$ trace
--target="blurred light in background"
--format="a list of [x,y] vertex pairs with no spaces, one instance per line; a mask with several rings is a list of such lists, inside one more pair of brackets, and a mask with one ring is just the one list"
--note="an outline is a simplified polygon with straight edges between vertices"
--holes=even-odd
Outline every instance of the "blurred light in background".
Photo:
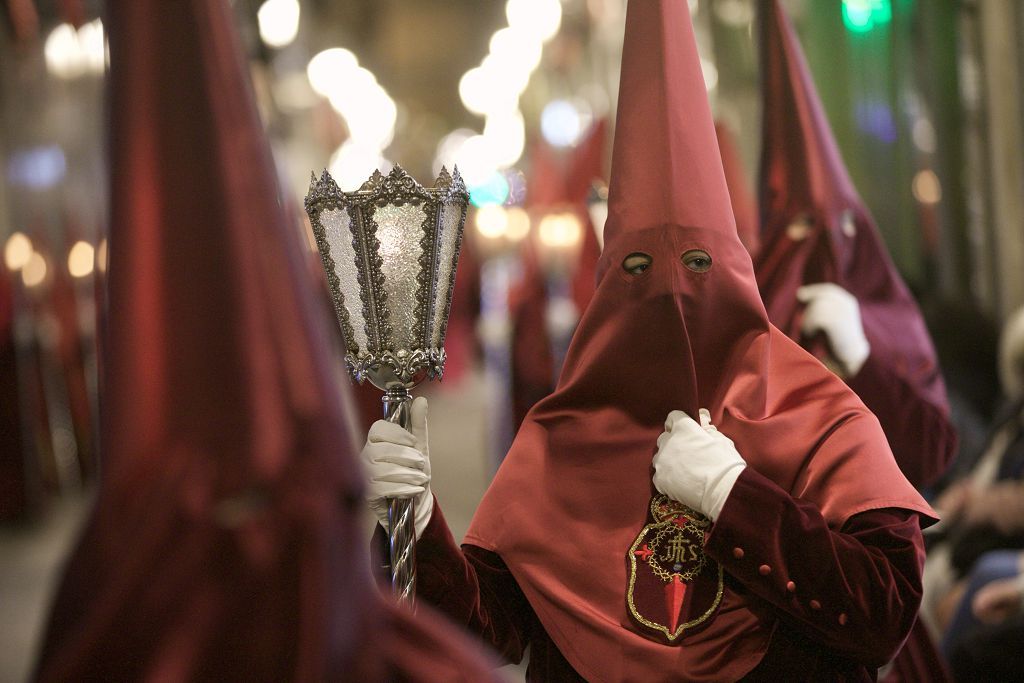
[[14,232],[8,239],[5,244],[4,253],[4,260],[6,267],[12,271],[18,271],[27,264],[32,256],[33,252],[33,247],[29,238],[21,232]]
[[582,226],[579,217],[572,212],[546,214],[541,220],[538,227],[538,237],[542,245],[552,248],[565,248],[572,247],[578,244],[582,236]]
[[333,91],[343,88],[345,75],[358,67],[358,61],[352,52],[343,48],[330,48],[317,53],[308,63],[306,73],[311,86],[319,94],[326,97]]
[[[465,128],[461,128],[453,131],[441,139],[437,147],[434,162],[433,171],[435,176],[440,173],[442,166],[450,170],[458,163],[458,156],[464,143],[471,137],[477,134],[473,131]],[[460,168],[460,174],[464,169]]]
[[47,271],[47,266],[45,258],[38,252],[33,252],[21,271],[23,283],[28,287],[34,287],[41,284],[46,279]]
[[350,138],[336,150],[329,160],[328,170],[343,191],[356,191],[377,169],[386,174],[392,168],[392,164],[382,156],[378,148],[371,145],[364,145]]
[[525,238],[529,233],[530,229],[530,221],[529,214],[522,207],[509,207],[506,211],[507,221],[505,235],[511,242],[518,242]]
[[713,6],[714,13],[721,22],[729,26],[737,28],[744,28],[750,25],[754,19],[754,4],[749,0],[716,0]]
[[892,18],[891,0],[842,0],[842,15],[844,24],[849,31],[857,33],[865,33],[882,24],[890,23]]
[[266,0],[260,7],[257,14],[260,36],[265,44],[273,48],[281,48],[291,43],[297,36],[300,18],[300,6],[298,0]]
[[92,245],[84,241],[78,241],[71,248],[68,255],[68,268],[69,272],[73,277],[80,278],[88,276],[93,272],[95,261],[95,251]]
[[891,144],[897,140],[898,134],[892,110],[886,102],[878,100],[856,102],[854,109],[854,118],[859,129],[884,143]]
[[539,66],[542,54],[543,44],[539,37],[527,30],[517,30],[510,27],[506,27],[495,32],[490,40],[489,47],[491,55],[504,59],[511,57],[519,61],[523,68],[529,71],[533,71]]
[[519,110],[519,99],[540,63],[544,44],[557,34],[561,25],[562,10],[560,0],[508,0],[506,7],[508,26],[495,31],[489,43],[489,51],[479,65],[468,70],[459,81],[459,96],[467,111],[486,117],[483,135],[464,138],[459,146],[447,137],[439,146],[434,165],[437,171],[451,159],[455,160],[470,187],[492,177],[494,172],[510,168],[520,159],[524,151],[525,133],[522,114]]
[[61,79],[72,79],[88,74],[103,74],[107,56],[105,36],[101,19],[96,19],[83,25],[77,30],[70,24],[64,23],[59,25],[51,31],[44,44],[45,61],[49,72]]
[[487,205],[477,209],[475,216],[475,225],[478,233],[483,237],[489,239],[499,239],[505,235],[509,222],[506,210],[502,207],[498,205]]
[[470,112],[481,115],[513,109],[518,106],[518,99],[528,80],[529,74],[515,71],[510,62],[485,60],[485,64],[468,70],[459,81],[459,94],[463,104]]
[[310,60],[306,71],[311,87],[318,93],[327,98],[331,105],[344,119],[349,131],[349,137],[333,154],[329,163],[329,171],[343,190],[355,190],[377,169],[385,172],[392,167],[382,153],[393,141],[397,119],[397,106],[372,73],[359,65],[355,54],[343,48],[330,48],[319,53]]
[[717,87],[719,76],[717,66],[710,60],[701,58],[700,61],[702,71],[707,91],[712,91]]
[[925,169],[918,172],[914,177],[912,183],[912,189],[915,199],[923,204],[936,204],[940,201],[942,196],[941,185],[937,175],[931,169]]
[[509,196],[509,185],[503,174],[498,171],[494,171],[480,182],[473,184],[467,184],[470,194],[470,200],[472,204],[478,207],[503,204]]
[[935,130],[930,120],[924,117],[919,117],[914,123],[912,129],[912,138],[916,147],[921,151],[927,153],[934,153],[937,147],[937,143]]
[[577,99],[568,100],[562,99],[557,99],[549,102],[544,108],[541,114],[541,131],[545,140],[554,147],[567,147],[576,145],[584,133],[590,126],[592,119],[592,113],[589,106],[585,101]]
[[525,123],[521,112],[516,109],[509,112],[496,113],[488,116],[484,127],[483,136],[487,144],[490,148],[493,161],[498,168],[506,168],[515,164],[522,156],[525,145]]
[[497,174],[496,163],[490,142],[483,135],[473,135],[464,141],[456,153],[456,162],[467,185],[471,189],[475,186],[483,184]]
[[12,153],[7,164],[7,178],[13,186],[23,187],[35,190],[42,190],[55,186],[64,179],[67,169],[66,159],[63,151],[58,145],[49,145],[29,149]]
[[546,42],[556,35],[560,27],[562,15],[560,0],[508,0],[506,7],[506,14],[510,27],[515,30],[534,33],[541,41]]
[[108,256],[107,238],[103,238],[100,242],[96,250],[96,266],[101,273],[107,272]]

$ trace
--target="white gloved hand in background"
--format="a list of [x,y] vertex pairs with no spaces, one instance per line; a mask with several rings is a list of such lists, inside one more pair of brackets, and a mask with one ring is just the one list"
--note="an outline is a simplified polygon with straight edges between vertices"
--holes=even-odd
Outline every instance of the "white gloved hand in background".
[[746,464],[731,440],[719,432],[710,422],[709,412],[702,408],[699,412],[700,425],[683,411],[672,411],[666,418],[665,431],[657,440],[657,451],[653,460],[655,471],[653,482],[658,491],[704,514],[713,521],[717,518],[736,481]]
[[427,427],[427,399],[418,396],[412,403],[410,411],[411,423],[411,432],[394,423],[379,419],[371,426],[361,457],[368,480],[366,495],[368,503],[383,527],[388,529],[388,509],[387,498],[415,498],[415,527],[417,539],[421,536],[431,517],[433,506],[433,498],[430,488],[430,468]]
[[854,296],[841,287],[832,283],[819,283],[800,287],[796,293],[797,299],[806,305],[801,331],[809,336],[821,331],[827,336],[833,355],[847,377],[854,377],[860,371],[870,354],[870,346],[863,329],[858,301]]

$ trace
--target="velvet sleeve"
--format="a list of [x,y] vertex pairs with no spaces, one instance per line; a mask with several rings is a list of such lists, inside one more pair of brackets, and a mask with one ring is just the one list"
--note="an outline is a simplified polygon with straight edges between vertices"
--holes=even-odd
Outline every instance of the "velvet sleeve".
[[840,655],[877,669],[893,657],[912,628],[921,599],[921,570],[925,556],[917,513],[898,509],[871,510],[852,516],[839,531],[831,529],[816,506],[793,497],[749,466],[740,475],[706,541],[706,552],[747,589],[775,607],[784,621],[811,640]]
[[454,540],[436,500],[432,516],[416,546],[417,598],[431,604],[450,619],[481,638],[510,663],[519,663],[530,639],[530,630],[535,621],[531,607],[506,565],[497,554],[468,543],[460,549]]
[[919,489],[933,484],[945,472],[956,452],[957,436],[947,410],[922,393],[939,394],[944,392],[937,368],[924,391],[901,374],[888,368],[874,356],[869,356],[858,374],[848,380],[848,385],[878,418],[889,442],[898,465],[909,481]]

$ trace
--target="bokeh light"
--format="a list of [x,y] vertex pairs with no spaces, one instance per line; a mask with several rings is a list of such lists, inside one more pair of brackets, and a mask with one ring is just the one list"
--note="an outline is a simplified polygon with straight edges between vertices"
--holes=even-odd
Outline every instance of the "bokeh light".
[[93,273],[95,262],[95,251],[92,245],[84,241],[78,241],[71,248],[68,255],[68,269],[70,274],[74,277],[79,278],[86,277]]
[[505,235],[508,224],[508,216],[506,210],[498,205],[486,205],[477,209],[475,213],[475,223],[478,233],[483,237],[489,239],[499,239]]
[[7,268],[13,271],[21,270],[29,261],[33,253],[33,246],[30,239],[21,232],[15,232],[6,240],[4,251],[4,261]]
[[589,128],[592,120],[592,113],[586,102],[576,99],[571,100],[561,99],[556,99],[549,102],[544,108],[541,114],[541,131],[544,138],[551,145],[557,147],[568,147],[577,144],[585,131]]
[[544,246],[552,248],[569,248],[578,244],[582,236],[582,228],[580,218],[573,212],[559,212],[545,215],[541,220],[538,227],[538,238]]
[[47,272],[47,264],[45,259],[39,252],[32,252],[30,258],[21,270],[23,283],[28,287],[34,287],[43,283],[46,278]]
[[481,182],[474,184],[467,184],[469,190],[471,203],[478,207],[503,204],[507,200],[509,193],[509,185],[503,174],[495,170]]
[[83,25],[77,31],[71,24],[63,23],[51,30],[44,44],[44,55],[48,71],[60,79],[73,79],[88,74],[103,74],[107,60],[107,49],[103,25],[101,19],[96,19]]
[[941,201],[942,195],[941,184],[938,177],[935,172],[929,169],[924,169],[915,174],[912,183],[912,191],[916,200],[923,204],[933,205]]
[[507,239],[513,242],[518,242],[527,237],[530,231],[531,224],[529,215],[527,211],[520,207],[510,207],[506,209],[507,222],[506,223],[505,235]]
[[257,15],[260,37],[267,46],[274,48],[282,48],[292,43],[297,35],[300,21],[300,6],[298,0],[266,0],[259,8]]

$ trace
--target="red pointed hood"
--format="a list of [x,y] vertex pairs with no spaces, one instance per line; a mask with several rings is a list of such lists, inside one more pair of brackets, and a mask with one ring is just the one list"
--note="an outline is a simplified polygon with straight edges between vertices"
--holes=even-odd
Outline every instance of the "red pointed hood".
[[828,353],[819,343],[801,339],[802,304],[796,300],[796,290],[805,283],[832,282],[851,292],[859,301],[864,329],[871,346],[870,362],[878,371],[854,382],[859,396],[880,415],[893,449],[907,476],[918,485],[925,485],[939,475],[952,453],[955,438],[950,438],[939,453],[921,454],[922,444],[901,419],[879,401],[892,393],[884,384],[906,383],[951,434],[946,396],[935,350],[917,305],[896,269],[874,221],[849,178],[793,28],[777,0],[762,0],[760,10],[764,113],[760,188],[761,244],[755,267],[758,283],[770,320],[791,337],[822,355]]
[[762,232],[765,240],[771,239],[776,231],[787,227],[767,220],[785,214],[795,217],[811,208],[821,213],[838,230],[842,213],[852,206],[863,207],[843,162],[798,40],[785,12],[776,0],[762,0],[760,8],[762,87],[764,98],[762,132],[761,181]]
[[659,225],[700,226],[727,234],[736,232],[698,54],[691,49],[692,29],[688,12],[669,3],[655,2],[649,11],[632,11],[629,31],[645,38],[630,45],[627,32],[627,48],[623,51],[609,196],[609,212],[604,232],[606,246],[620,234]]
[[326,339],[326,320],[311,289],[299,230],[283,211],[270,152],[257,112],[231,8],[225,0],[112,0],[107,3],[110,44],[110,161],[111,165],[110,308],[102,434],[103,467],[96,505],[64,574],[42,650],[37,680],[387,680],[408,678],[412,670],[437,681],[491,676],[473,657],[458,655],[442,632],[427,634],[382,602],[371,580],[362,532],[362,479]]
[[[632,605],[648,600],[663,602],[665,593],[635,595],[628,568],[629,549],[647,522],[653,490],[651,461],[668,412],[678,408],[696,416],[698,408],[707,408],[715,425],[732,440],[749,465],[793,495],[817,504],[830,524],[841,526],[853,513],[893,505],[929,513],[928,506],[898,472],[878,423],[841,381],[769,323],[759,297],[749,256],[736,234],[686,0],[630,0],[627,11],[619,110],[612,169],[610,230],[600,261],[598,288],[575,333],[555,391],[531,409],[474,518],[465,541],[499,553],[568,663],[587,680],[739,680],[761,660],[775,622],[751,595],[726,586],[706,617],[694,609],[715,600],[714,586],[690,584],[678,623],[693,628],[671,645],[649,632]],[[625,271],[623,259],[639,251],[652,258],[643,273]],[[708,269],[681,257],[695,250],[705,251],[712,261]]]

